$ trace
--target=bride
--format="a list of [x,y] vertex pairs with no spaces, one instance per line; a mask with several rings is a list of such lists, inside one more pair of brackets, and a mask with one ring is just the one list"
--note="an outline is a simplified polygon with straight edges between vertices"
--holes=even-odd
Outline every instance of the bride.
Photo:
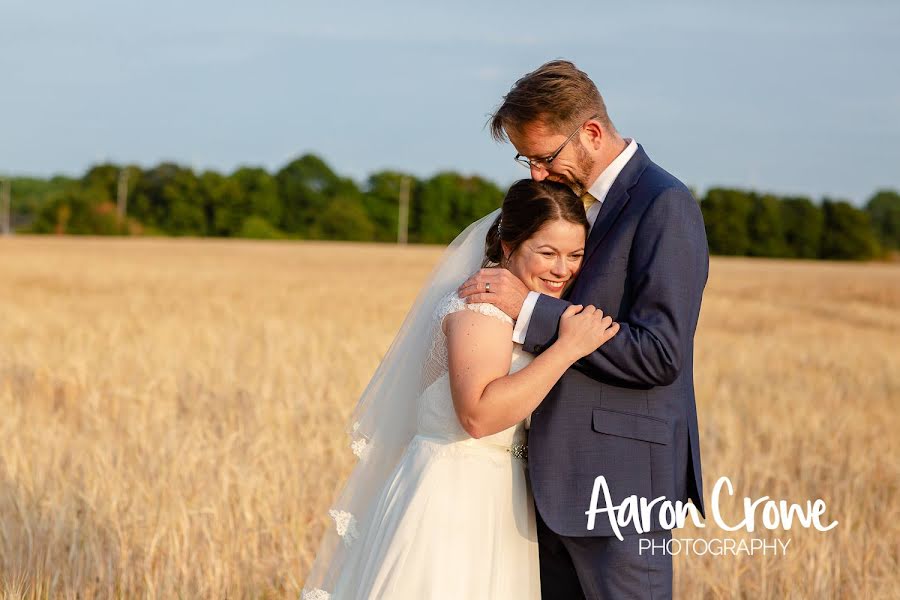
[[512,342],[513,320],[491,304],[467,304],[456,295],[456,287],[482,266],[505,267],[535,291],[560,298],[580,268],[588,226],[582,203],[566,185],[547,181],[520,180],[509,189],[501,208],[471,225],[451,245],[412,308],[388,352],[359,401],[349,428],[352,450],[360,459],[330,513],[335,528],[326,532],[301,596],[302,600],[387,599],[540,599],[538,552],[534,510],[526,480],[526,426],[530,416],[567,368],[614,336],[619,326],[593,307],[571,306],[561,318],[558,340],[536,358]]

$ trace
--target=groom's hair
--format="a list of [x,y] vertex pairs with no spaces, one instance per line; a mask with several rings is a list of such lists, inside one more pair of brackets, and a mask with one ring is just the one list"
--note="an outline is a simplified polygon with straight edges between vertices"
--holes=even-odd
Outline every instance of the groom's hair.
[[516,81],[500,106],[490,118],[491,135],[498,142],[506,141],[508,128],[516,129],[539,120],[560,133],[567,132],[586,120],[596,116],[606,130],[614,131],[602,97],[591,79],[571,62],[563,60],[554,60],[547,63]]

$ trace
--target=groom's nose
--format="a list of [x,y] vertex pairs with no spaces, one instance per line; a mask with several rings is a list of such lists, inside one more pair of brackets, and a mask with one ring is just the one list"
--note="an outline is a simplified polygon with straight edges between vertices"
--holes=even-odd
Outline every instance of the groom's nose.
[[543,181],[549,174],[545,168],[536,166],[532,164],[530,168],[531,174],[532,179],[536,181]]

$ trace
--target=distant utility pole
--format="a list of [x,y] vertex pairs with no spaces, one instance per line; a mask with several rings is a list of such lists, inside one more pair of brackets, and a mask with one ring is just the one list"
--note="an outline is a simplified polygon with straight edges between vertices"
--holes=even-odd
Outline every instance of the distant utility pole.
[[11,183],[9,179],[4,179],[0,184],[0,230],[2,230],[2,235],[6,236],[10,235],[10,200],[11,190],[10,192]]
[[129,172],[127,167],[120,170],[118,179],[117,198],[117,212],[118,218],[120,225],[124,220],[126,215]]
[[408,223],[409,203],[410,181],[409,177],[404,176],[401,180],[399,203],[398,226],[398,244],[407,244],[408,238]]

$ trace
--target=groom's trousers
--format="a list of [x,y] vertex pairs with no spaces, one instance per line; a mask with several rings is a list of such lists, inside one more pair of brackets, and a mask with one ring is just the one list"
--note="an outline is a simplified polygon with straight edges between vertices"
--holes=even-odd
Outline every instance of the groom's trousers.
[[559,535],[548,528],[536,509],[542,600],[569,600],[672,599],[672,557],[663,549],[672,537],[671,530],[624,536],[624,542],[615,537],[572,537]]

